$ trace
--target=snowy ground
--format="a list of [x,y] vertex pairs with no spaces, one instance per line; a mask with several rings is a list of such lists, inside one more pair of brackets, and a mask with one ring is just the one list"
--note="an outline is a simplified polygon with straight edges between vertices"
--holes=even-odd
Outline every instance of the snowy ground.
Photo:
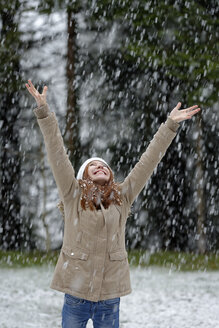
[[[198,272],[188,273],[171,272],[167,270],[155,268],[145,269],[135,269],[131,268],[131,277],[133,290],[132,294],[121,298],[120,317],[120,328],[137,328],[141,327],[150,328],[219,328],[219,272],[205,273]],[[16,269],[0,269],[1,290],[0,303],[0,328],[52,328],[61,327],[61,311],[63,303],[63,294],[55,291],[48,287],[53,273],[53,267],[32,267],[34,268]],[[87,326],[89,328],[94,327],[90,321]]]

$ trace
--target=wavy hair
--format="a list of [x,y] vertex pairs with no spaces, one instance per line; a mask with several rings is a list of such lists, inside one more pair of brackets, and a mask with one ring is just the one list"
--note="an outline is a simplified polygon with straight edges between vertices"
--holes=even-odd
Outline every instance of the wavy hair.
[[[106,210],[111,204],[115,204],[120,205],[122,204],[121,193],[121,189],[118,183],[115,183],[114,178],[112,171],[108,166],[110,173],[110,180],[103,185],[98,184],[91,180],[88,174],[88,169],[89,163],[85,169],[83,175],[83,179],[79,179],[79,183],[81,190],[81,206],[83,210],[89,209],[93,211],[101,208],[99,204],[102,204]],[[57,205],[64,218],[64,205],[61,200]]]

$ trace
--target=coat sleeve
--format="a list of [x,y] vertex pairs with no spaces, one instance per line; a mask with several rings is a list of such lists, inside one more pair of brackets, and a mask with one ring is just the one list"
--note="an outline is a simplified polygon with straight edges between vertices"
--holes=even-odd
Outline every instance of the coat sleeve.
[[152,174],[154,170],[165,154],[167,149],[176,135],[177,130],[179,126],[179,123],[175,122],[169,117],[168,117],[165,123],[162,123],[146,150],[142,155],[138,163],[134,167],[129,174],[125,179],[123,183],[120,184],[122,193],[130,205],[134,202],[135,199],[144,187],[146,183]]
[[39,108],[34,109],[34,114],[36,115],[38,123],[44,139],[47,155],[47,156],[59,193],[61,199],[64,200],[65,197],[78,186],[78,182],[75,177],[74,169],[72,165],[66,152],[56,116],[54,112],[50,112],[48,105],[46,105]]

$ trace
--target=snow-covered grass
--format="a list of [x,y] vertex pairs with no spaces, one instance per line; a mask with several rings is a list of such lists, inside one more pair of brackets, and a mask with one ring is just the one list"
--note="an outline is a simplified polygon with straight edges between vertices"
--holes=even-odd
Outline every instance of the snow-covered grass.
[[[218,309],[219,299],[219,272],[180,272],[154,267],[144,268],[135,268],[131,267],[131,276],[133,292],[129,295],[121,298],[120,317],[120,328],[193,328],[197,327],[202,328],[219,328],[219,313]],[[43,265],[23,268],[2,268],[0,271],[1,291],[0,324],[0,328],[56,328],[61,327],[61,313],[64,294],[55,291],[49,288],[50,281],[52,277],[54,266]],[[93,327],[92,322],[90,320],[87,326],[89,328]]]

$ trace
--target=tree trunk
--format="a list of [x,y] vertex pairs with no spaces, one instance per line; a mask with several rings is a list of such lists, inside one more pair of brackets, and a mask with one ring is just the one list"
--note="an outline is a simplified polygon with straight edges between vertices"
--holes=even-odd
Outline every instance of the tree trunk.
[[20,44],[18,30],[18,25],[15,19],[18,8],[9,2],[7,5],[7,10],[1,7],[0,10],[0,16],[2,25],[1,34],[1,45],[0,92],[1,99],[0,108],[0,184],[0,220],[1,224],[0,239],[2,249],[20,249],[23,240],[22,231],[22,221],[20,217],[20,188],[21,166],[21,160],[19,152],[20,141],[17,123],[20,111],[19,102],[19,94],[20,72],[18,49]]
[[197,244],[198,252],[202,254],[205,253],[206,249],[206,237],[204,232],[205,216],[205,208],[204,187],[204,176],[202,160],[202,150],[203,142],[201,134],[202,130],[202,125],[201,116],[197,117],[198,123],[198,132],[199,130],[196,149],[197,155],[196,177],[196,184],[197,206],[197,236],[198,236],[197,240]]
[[80,161],[80,148],[79,125],[79,110],[76,99],[77,99],[76,90],[77,90],[75,80],[75,62],[77,46],[76,45],[76,23],[74,15],[75,14],[72,8],[68,8],[67,12],[68,18],[68,33],[67,56],[67,66],[66,70],[67,82],[67,103],[66,126],[64,136],[65,140],[69,153],[69,157],[73,164],[75,169],[78,169]]

